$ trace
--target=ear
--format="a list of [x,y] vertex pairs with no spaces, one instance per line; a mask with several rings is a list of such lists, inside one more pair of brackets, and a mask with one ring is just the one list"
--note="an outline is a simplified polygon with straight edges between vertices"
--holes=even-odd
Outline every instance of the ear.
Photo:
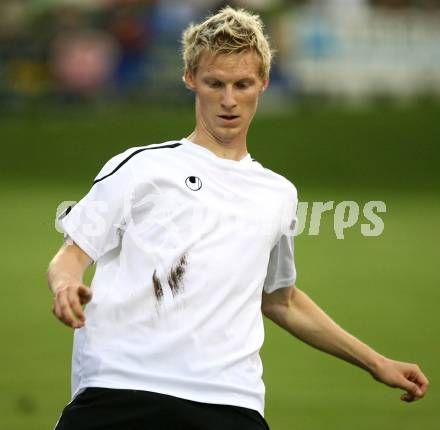
[[269,84],[269,78],[262,80],[262,86],[260,90],[260,93],[263,93],[267,88]]
[[182,76],[182,80],[187,88],[192,91],[195,91],[195,86],[194,77],[192,73],[188,71],[185,71],[184,75]]

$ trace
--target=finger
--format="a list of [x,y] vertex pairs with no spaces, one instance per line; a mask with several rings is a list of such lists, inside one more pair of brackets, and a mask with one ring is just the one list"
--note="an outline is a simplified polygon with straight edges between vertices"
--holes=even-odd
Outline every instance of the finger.
[[70,289],[68,293],[68,301],[73,312],[75,317],[82,323],[85,319],[78,295],[74,289]]
[[81,304],[85,304],[89,302],[92,298],[92,291],[89,287],[81,286],[80,286],[78,290],[78,294],[80,299]]
[[417,385],[413,382],[407,379],[403,379],[400,385],[402,389],[403,389],[407,392],[408,396],[417,397],[421,395],[421,391]]
[[63,315],[59,302],[59,297],[55,297],[52,309],[52,311],[56,318],[62,322],[64,322],[63,319]]
[[401,387],[407,391],[407,393],[402,395],[401,399],[408,402],[412,402],[413,401],[421,398],[424,396],[424,392],[417,384],[412,382],[408,380],[404,380],[404,382]]
[[55,298],[53,304],[52,308],[52,312],[54,316],[58,319],[60,319],[60,312],[58,304]]
[[415,397],[413,395],[406,393],[402,395],[401,394],[400,399],[403,401],[407,402],[411,402],[415,400]]
[[428,388],[429,382],[427,379],[418,367],[417,367],[416,371],[410,376],[409,375],[408,380],[415,384],[416,388],[415,395],[419,398],[423,397]]
[[419,390],[418,396],[423,397],[428,389],[429,385],[429,381],[420,369],[418,369],[418,372],[416,376],[413,381],[413,382],[418,386]]
[[63,293],[65,294],[60,294],[60,296],[59,301],[58,301],[61,313],[61,320],[67,325],[73,328],[77,328],[77,324],[78,324],[70,305],[67,299],[67,294]]

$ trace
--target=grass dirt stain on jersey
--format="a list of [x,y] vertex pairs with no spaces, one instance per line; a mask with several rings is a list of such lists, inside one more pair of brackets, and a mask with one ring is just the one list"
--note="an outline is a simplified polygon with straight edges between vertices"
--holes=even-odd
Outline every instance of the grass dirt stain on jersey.
[[[183,255],[178,261],[171,269],[169,274],[166,278],[172,294],[174,298],[181,288],[182,290],[183,284],[183,280],[185,273],[187,264],[187,260],[186,255]],[[164,293],[161,281],[157,275],[157,271],[155,269],[152,276],[152,280],[154,291],[155,297],[159,303],[162,301]]]
[[175,266],[173,266],[167,279],[169,286],[170,286],[173,297],[178,293],[182,286],[182,283],[184,276],[187,264],[186,255],[183,255]]
[[154,291],[157,301],[160,302],[163,296],[163,290],[162,285],[160,280],[157,276],[156,270],[154,270],[152,277]]

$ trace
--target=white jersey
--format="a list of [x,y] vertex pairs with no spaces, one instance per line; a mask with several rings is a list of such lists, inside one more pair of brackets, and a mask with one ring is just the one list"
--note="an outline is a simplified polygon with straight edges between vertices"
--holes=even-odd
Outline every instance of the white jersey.
[[264,413],[264,387],[259,353],[264,337],[261,303],[262,290],[269,292],[294,284],[296,275],[293,260],[292,238],[296,215],[297,196],[295,187],[286,179],[264,168],[248,155],[239,161],[219,158],[205,147],[183,140],[131,149],[111,159],[102,169],[89,193],[59,221],[65,233],[96,262],[96,271],[92,284],[93,298],[86,308],[86,325],[75,331],[72,370],[72,398],[88,386],[152,391],[201,402],[242,406]]

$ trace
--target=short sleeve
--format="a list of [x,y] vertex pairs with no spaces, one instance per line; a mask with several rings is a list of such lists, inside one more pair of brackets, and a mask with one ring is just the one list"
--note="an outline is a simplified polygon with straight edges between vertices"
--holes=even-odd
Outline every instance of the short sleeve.
[[109,251],[119,246],[121,238],[121,232],[125,224],[127,212],[131,206],[132,183],[130,167],[125,161],[129,155],[124,152],[108,161],[97,176],[91,189],[76,205],[67,209],[59,218],[58,222],[64,233],[95,261]]
[[297,220],[296,210],[297,208],[297,198],[296,189],[286,205],[286,221],[283,225],[281,234],[279,239],[271,251],[268,264],[267,272],[263,288],[266,293],[271,293],[278,289],[291,286],[295,283],[297,274],[294,259],[294,238],[293,238]]
[[296,270],[294,261],[293,244],[293,237],[282,235],[278,242],[272,250],[270,255],[266,278],[264,284],[264,291],[267,293],[271,293],[280,288],[288,287],[294,284],[296,280]]

